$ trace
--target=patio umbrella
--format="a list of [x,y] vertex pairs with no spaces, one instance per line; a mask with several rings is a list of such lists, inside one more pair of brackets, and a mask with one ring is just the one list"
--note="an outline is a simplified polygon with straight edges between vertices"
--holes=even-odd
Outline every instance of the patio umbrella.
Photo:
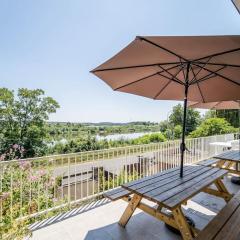
[[[217,110],[234,109],[238,109],[239,130],[238,134],[239,146],[239,152],[240,150],[240,100],[236,101],[229,101],[211,102],[206,103],[196,102],[190,102],[188,103],[188,107],[193,108],[210,109]],[[237,184],[240,185],[240,177],[236,177],[234,175],[231,179],[232,182]],[[237,169],[239,166],[238,165],[237,163]]]
[[234,109],[238,109],[239,128],[238,136],[239,140],[239,152],[240,150],[240,100],[236,100],[238,101],[228,101],[210,102],[206,103],[196,102],[189,102],[188,105],[189,108],[197,108],[206,109],[219,110]]
[[228,101],[210,102],[206,103],[198,102],[190,102],[188,103],[188,107],[193,108],[209,109],[216,110],[235,109],[240,109],[240,100],[238,101]]
[[152,36],[148,37],[138,36],[135,40],[117,54],[107,61],[91,71],[106,83],[114,90],[138,95],[158,100],[184,100],[183,129],[181,144],[181,153],[180,176],[183,177],[183,169],[185,146],[185,134],[187,107],[187,101],[206,102],[236,100],[240,99],[240,36]]

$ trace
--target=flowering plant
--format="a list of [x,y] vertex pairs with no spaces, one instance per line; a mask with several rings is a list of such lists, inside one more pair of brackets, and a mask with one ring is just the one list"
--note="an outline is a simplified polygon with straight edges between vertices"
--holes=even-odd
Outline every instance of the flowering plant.
[[[28,216],[38,212],[55,206],[57,201],[57,188],[58,190],[57,182],[53,176],[51,170],[45,166],[45,163],[42,164],[38,162],[37,164],[24,159],[19,159],[17,156],[24,150],[21,146],[14,144],[9,151],[0,156],[0,177],[1,181],[0,196],[0,206],[1,210],[0,214],[0,239],[23,239],[24,236],[31,235],[31,233],[28,226],[33,220],[27,218]],[[14,161],[8,161],[11,157]]]

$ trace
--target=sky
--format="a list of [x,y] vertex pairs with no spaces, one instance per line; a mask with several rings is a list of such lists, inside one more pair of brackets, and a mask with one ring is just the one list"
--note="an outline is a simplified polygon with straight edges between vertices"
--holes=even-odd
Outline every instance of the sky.
[[44,90],[46,95],[52,97],[57,100],[61,107],[57,112],[50,117],[50,121],[93,122],[107,121],[118,122],[141,121],[160,121],[168,118],[172,107],[178,103],[174,101],[155,101],[146,98],[113,91],[102,81],[89,72],[91,70],[118,52],[138,35],[240,35],[240,16],[232,4],[230,0],[121,0],[43,0],[39,1],[25,0],[0,0],[0,86],[15,90],[22,87],[33,89],[40,88]]

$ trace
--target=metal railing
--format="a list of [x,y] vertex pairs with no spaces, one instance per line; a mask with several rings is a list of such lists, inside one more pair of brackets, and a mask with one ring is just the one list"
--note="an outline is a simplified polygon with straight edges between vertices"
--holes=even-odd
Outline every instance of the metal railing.
[[[146,176],[154,174],[179,165],[180,161],[180,157],[179,140],[166,142],[142,145],[138,145],[102,150],[50,156],[29,159],[6,161],[0,162],[0,222],[7,220],[12,221],[12,219],[36,216],[54,209],[75,204],[88,199],[101,196],[103,192],[116,187],[126,182]],[[223,141],[229,141],[234,139],[234,134],[221,135],[191,139],[187,139],[186,145],[189,150],[185,155],[185,164],[191,164],[210,157],[223,151],[222,147],[213,146],[209,143]]]

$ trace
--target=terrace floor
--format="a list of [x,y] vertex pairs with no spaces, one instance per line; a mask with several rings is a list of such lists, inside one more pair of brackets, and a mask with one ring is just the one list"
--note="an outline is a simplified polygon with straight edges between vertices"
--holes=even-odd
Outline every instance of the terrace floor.
[[[127,204],[121,200],[114,202],[109,202],[106,200],[102,200],[71,211],[36,224],[32,226],[33,232],[32,240],[115,240],[141,240],[145,239],[158,240],[177,240],[182,238],[178,235],[171,232],[166,228],[163,222],[159,221],[138,209],[129,222],[125,229],[121,228],[117,223],[121,215]],[[204,193],[200,193],[192,199],[188,201],[187,205],[184,209],[185,213],[194,220],[197,228],[201,229],[221,210],[225,203],[222,199],[208,195]],[[240,186],[232,184],[230,181],[230,174],[224,180],[229,192],[234,193],[240,190]]]

